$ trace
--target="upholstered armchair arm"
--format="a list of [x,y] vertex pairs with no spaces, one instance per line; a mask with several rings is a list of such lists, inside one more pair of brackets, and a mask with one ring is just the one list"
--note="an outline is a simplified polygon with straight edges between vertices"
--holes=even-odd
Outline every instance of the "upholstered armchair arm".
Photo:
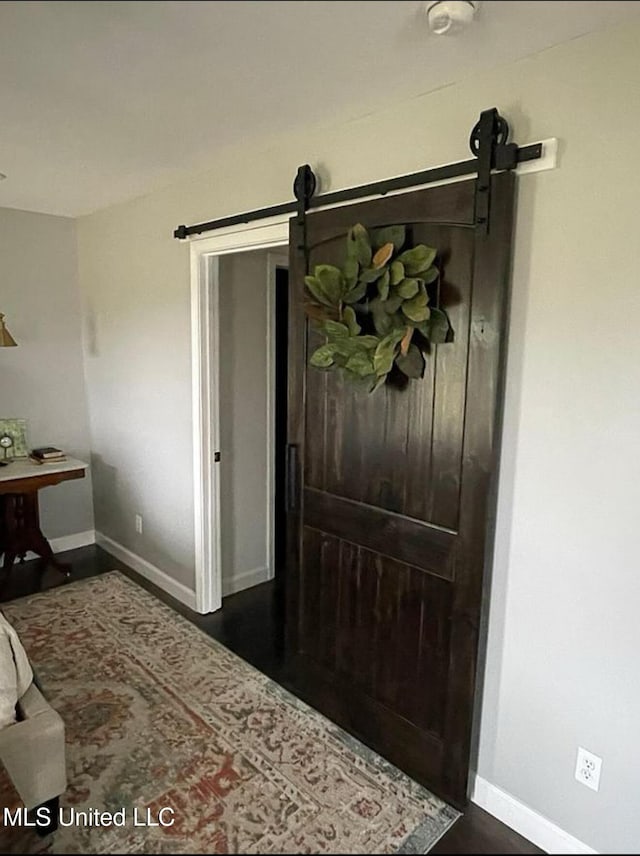
[[66,788],[65,747],[64,724],[60,716],[46,701],[35,685],[31,685],[18,704],[22,719],[0,731],[0,758],[6,769],[27,809],[32,809],[63,793]]

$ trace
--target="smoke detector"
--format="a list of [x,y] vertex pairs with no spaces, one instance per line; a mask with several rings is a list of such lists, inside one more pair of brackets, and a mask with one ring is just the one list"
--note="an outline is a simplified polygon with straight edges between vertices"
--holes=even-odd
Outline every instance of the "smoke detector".
[[430,0],[425,5],[430,31],[438,35],[452,34],[467,28],[473,21],[480,3],[472,0]]

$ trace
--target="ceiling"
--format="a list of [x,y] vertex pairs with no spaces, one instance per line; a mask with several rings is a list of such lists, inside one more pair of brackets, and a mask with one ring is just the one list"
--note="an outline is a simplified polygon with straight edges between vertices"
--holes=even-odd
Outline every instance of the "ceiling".
[[8,176],[0,185],[0,205],[74,217],[148,192],[189,172],[211,166],[217,149],[246,139],[283,133],[301,126],[361,116],[397,98],[409,98],[453,82],[482,69],[513,60],[639,14],[640,2],[483,2],[475,26],[458,37],[430,36],[420,0],[327,1],[225,2],[0,2],[0,171]]

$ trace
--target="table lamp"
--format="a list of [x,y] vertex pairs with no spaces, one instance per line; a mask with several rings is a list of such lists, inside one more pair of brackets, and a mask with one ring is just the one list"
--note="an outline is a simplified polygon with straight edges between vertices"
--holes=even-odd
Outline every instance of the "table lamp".
[[17,344],[6,327],[4,320],[4,315],[0,312],[0,347],[12,347],[17,346]]

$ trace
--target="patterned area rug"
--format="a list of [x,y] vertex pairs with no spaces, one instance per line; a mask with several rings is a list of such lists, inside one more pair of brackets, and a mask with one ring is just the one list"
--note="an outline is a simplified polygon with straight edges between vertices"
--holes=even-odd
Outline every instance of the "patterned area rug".
[[[69,787],[63,799],[63,819],[70,820],[72,810],[124,811],[126,826],[71,826],[59,829],[47,846],[50,853],[425,853],[459,816],[456,811],[196,628],[191,623],[116,571],[3,605],[2,609],[21,635],[45,694],[66,723]],[[174,820],[171,826],[134,826],[134,808],[138,821]],[[10,852],[12,830],[4,830],[3,852]],[[14,852],[26,853],[25,841],[13,841]],[[5,780],[0,797],[10,801]]]

